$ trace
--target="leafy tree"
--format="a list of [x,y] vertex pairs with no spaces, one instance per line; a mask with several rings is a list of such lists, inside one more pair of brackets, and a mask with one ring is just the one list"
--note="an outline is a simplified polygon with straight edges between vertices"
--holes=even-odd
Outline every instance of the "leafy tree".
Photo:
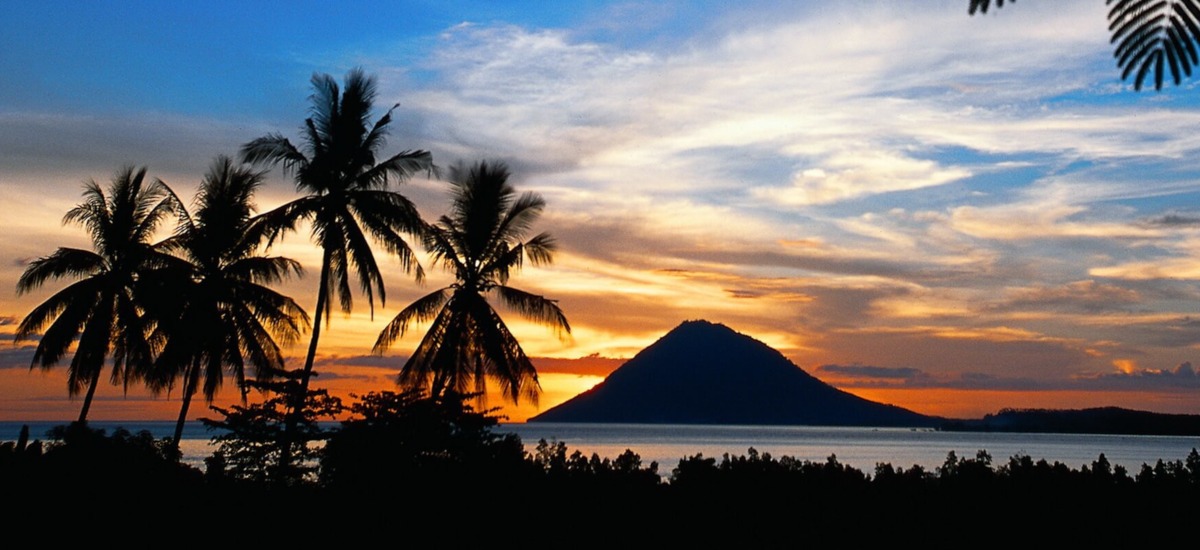
[[303,127],[304,142],[299,148],[281,134],[273,133],[245,143],[240,150],[242,160],[254,164],[280,166],[294,177],[295,185],[302,196],[261,215],[267,246],[286,233],[296,230],[301,223],[309,223],[311,238],[322,250],[318,289],[310,342],[297,388],[299,397],[307,393],[323,322],[330,323],[330,301],[336,297],[344,313],[352,311],[351,277],[357,279],[358,286],[366,296],[373,318],[376,293],[382,306],[386,298],[384,282],[369,241],[373,240],[399,259],[402,268],[420,281],[424,273],[403,235],[417,235],[424,225],[415,206],[407,197],[388,188],[393,181],[403,181],[419,171],[434,171],[430,153],[422,150],[406,150],[377,162],[377,155],[384,144],[392,121],[392,109],[372,124],[370,119],[377,94],[376,81],[358,68],[347,73],[342,90],[331,76],[317,73],[312,78],[311,113]]
[[308,315],[291,299],[265,286],[302,272],[299,263],[287,258],[256,255],[262,235],[254,223],[253,195],[262,182],[264,174],[234,164],[228,157],[219,156],[211,165],[196,195],[194,215],[179,205],[179,225],[174,236],[158,246],[176,254],[183,260],[154,273],[159,296],[151,301],[156,307],[158,339],[165,342],[149,382],[156,389],[172,386],[181,378],[182,401],[172,443],[178,446],[193,396],[200,390],[210,405],[221,387],[227,371],[235,379],[245,403],[246,365],[253,366],[256,379],[269,379],[285,367],[279,344],[295,342],[308,324]]
[[544,208],[546,202],[536,193],[518,194],[508,182],[509,172],[505,164],[482,161],[470,166],[456,165],[450,170],[451,211],[426,229],[423,243],[435,261],[454,274],[455,282],[418,299],[406,307],[382,330],[373,348],[379,354],[405,333],[412,322],[433,322],[397,377],[403,387],[429,387],[431,395],[440,396],[449,392],[485,394],[487,381],[497,382],[504,395],[516,404],[522,396],[535,403],[540,390],[535,368],[486,296],[493,294],[523,316],[557,330],[560,336],[570,333],[569,323],[555,301],[509,286],[510,275],[521,268],[526,258],[534,265],[550,263],[556,243],[550,234],[542,233],[522,241]]
[[496,484],[523,478],[534,470],[526,461],[523,444],[515,433],[499,434],[492,431],[502,417],[494,416],[494,410],[475,411],[468,402],[472,396],[455,394],[431,396],[416,388],[396,392],[370,392],[349,408],[353,417],[342,422],[340,428],[332,433],[322,452],[320,478],[324,485],[341,489],[361,490],[368,489],[385,492],[417,486],[435,490],[462,484],[477,486],[481,483]]
[[[1165,76],[1168,71],[1175,85],[1179,85],[1184,77],[1191,77],[1193,68],[1200,63],[1197,46],[1200,41],[1200,0],[1105,0],[1110,7],[1108,17],[1111,42],[1115,44],[1114,53],[1123,80],[1133,77],[1134,89],[1140,91],[1152,72],[1155,90],[1161,90]],[[986,13],[993,4],[993,0],[969,0],[969,14]],[[1002,8],[1006,0],[995,0],[995,7]]]
[[85,423],[105,362],[112,359],[111,382],[126,384],[140,377],[153,359],[153,351],[146,336],[148,328],[143,317],[141,296],[136,284],[139,274],[162,263],[167,256],[154,250],[150,242],[159,225],[174,210],[174,199],[167,186],[157,179],[147,181],[145,168],[124,167],[114,176],[107,191],[91,179],[85,185],[84,200],[65,215],[63,223],[78,223],[88,231],[94,250],[60,247],[52,254],[33,261],[22,274],[17,284],[18,294],[30,292],[52,279],[76,279],[32,310],[18,326],[14,340],[19,342],[42,332],[30,365],[50,369],[75,347],[68,371],[68,392],[72,397],[87,389],[78,420]]
[[211,481],[230,480],[260,485],[296,486],[315,481],[323,442],[329,437],[330,431],[322,427],[321,422],[337,418],[344,410],[341,400],[324,389],[306,391],[303,402],[296,406],[295,397],[299,391],[298,373],[293,372],[269,381],[247,380],[246,387],[263,391],[266,397],[262,402],[248,405],[235,405],[229,408],[209,407],[224,418],[220,419],[201,418],[201,422],[211,431],[219,432],[210,439],[218,448],[206,461],[207,475]]

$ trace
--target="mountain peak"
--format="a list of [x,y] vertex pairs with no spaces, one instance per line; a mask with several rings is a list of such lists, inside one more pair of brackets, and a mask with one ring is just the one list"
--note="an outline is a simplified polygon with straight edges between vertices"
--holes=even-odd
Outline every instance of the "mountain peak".
[[811,376],[774,349],[723,324],[699,319],[684,321],[611,373],[601,384],[559,405],[531,418],[531,422],[599,422],[708,424],[913,426],[934,426],[935,419],[893,406],[868,401],[830,386]]

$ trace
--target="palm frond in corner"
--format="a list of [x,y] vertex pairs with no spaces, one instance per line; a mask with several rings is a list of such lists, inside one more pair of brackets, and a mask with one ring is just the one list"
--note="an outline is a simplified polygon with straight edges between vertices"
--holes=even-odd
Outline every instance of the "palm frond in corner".
[[[977,11],[986,14],[992,4],[992,0],[970,0],[969,9],[969,14],[974,15]],[[995,0],[995,4],[998,9],[1004,6],[1006,0]],[[1015,3],[1015,0],[1007,0],[1011,3]]]
[[1161,90],[1165,75],[1169,72],[1174,85],[1179,85],[1184,77],[1190,77],[1194,66],[1200,63],[1196,45],[1200,38],[1200,0],[1105,0],[1111,7],[1108,16],[1112,43],[1117,44],[1113,54],[1122,73],[1122,79],[1127,79],[1132,75],[1135,90],[1140,90],[1153,72],[1155,90]]

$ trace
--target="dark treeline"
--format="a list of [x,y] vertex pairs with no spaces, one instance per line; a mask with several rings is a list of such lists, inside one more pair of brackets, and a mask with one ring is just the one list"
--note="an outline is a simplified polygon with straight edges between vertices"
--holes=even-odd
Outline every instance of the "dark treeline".
[[562,544],[618,542],[636,536],[640,544],[739,542],[759,546],[791,546],[804,541],[979,541],[985,528],[988,542],[1045,541],[1048,535],[1078,544],[1127,542],[1145,545],[1189,529],[1200,513],[1200,452],[1173,460],[1165,458],[1131,472],[1100,457],[1078,469],[1024,455],[997,462],[983,449],[970,458],[948,453],[944,464],[931,470],[880,463],[869,473],[839,463],[835,455],[817,462],[749,450],[742,456],[684,456],[668,475],[629,450],[614,458],[568,451],[566,442],[540,440],[531,453],[516,434],[492,432],[502,418],[472,408],[466,395],[430,397],[416,390],[363,395],[336,428],[318,428],[320,416],[342,412],[339,400],[312,389],[311,422],[301,427],[315,444],[288,469],[279,469],[280,435],[286,415],[271,402],[223,412],[223,420],[205,422],[223,430],[203,470],[182,463],[171,440],[120,430],[108,434],[77,422],[55,428],[43,440],[26,438],[0,446],[0,479],[10,503],[18,505],[10,525],[49,527],[62,521],[103,531],[134,522],[139,530],[167,534],[200,517],[218,518],[253,531],[252,539],[307,542],[390,532],[427,531],[451,546],[484,544],[525,531]]

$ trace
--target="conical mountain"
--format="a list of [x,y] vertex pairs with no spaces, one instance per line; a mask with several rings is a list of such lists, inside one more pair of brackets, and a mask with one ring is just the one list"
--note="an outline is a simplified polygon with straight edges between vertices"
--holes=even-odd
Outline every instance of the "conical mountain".
[[534,422],[762,425],[809,425],[897,427],[935,427],[943,420],[905,409],[864,399],[833,387],[811,376],[774,349],[759,341],[720,324],[698,320],[684,322],[615,370],[602,383],[528,420]]

